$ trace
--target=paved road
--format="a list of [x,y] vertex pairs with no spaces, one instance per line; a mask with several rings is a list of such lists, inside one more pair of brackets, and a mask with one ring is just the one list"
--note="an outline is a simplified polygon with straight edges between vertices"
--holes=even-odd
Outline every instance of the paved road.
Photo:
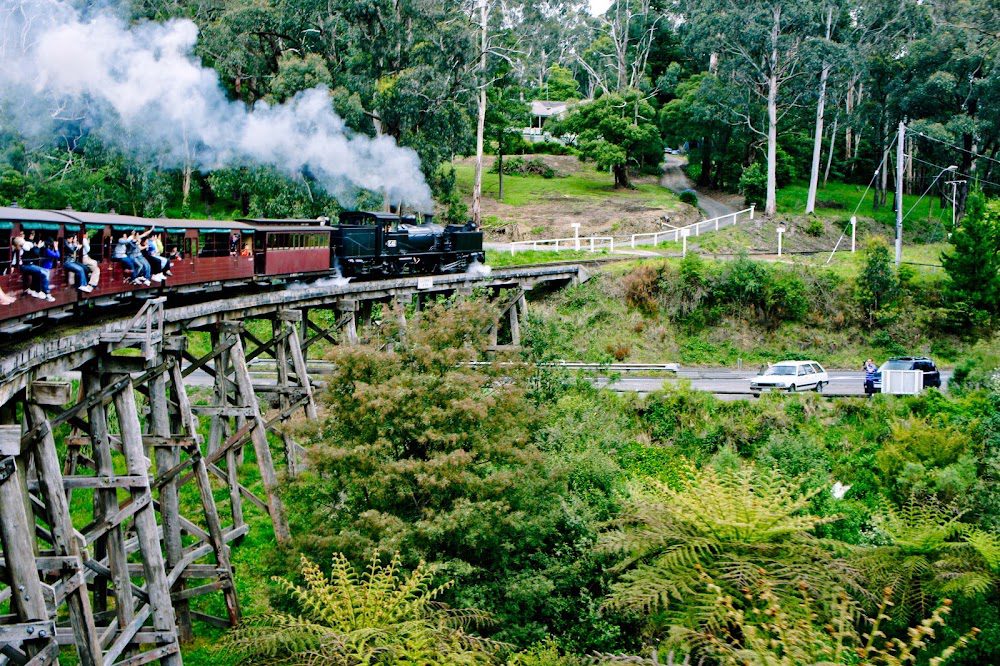
[[[714,393],[723,399],[730,400],[750,398],[749,380],[758,373],[752,370],[707,369],[682,369],[674,376],[648,377],[622,375],[612,382],[606,377],[595,377],[595,384],[620,392],[632,392],[646,394],[660,390],[667,384],[675,384],[683,380],[688,380],[693,388]],[[833,395],[863,395],[863,372],[829,369],[830,382],[823,392]],[[211,375],[199,370],[187,377],[188,386],[210,387],[214,384]],[[273,370],[262,367],[258,370],[252,370],[256,382],[263,384],[273,384],[275,380]],[[947,387],[952,375],[952,371],[941,371],[943,387]],[[311,373],[315,368],[322,376],[326,364],[320,362],[320,367],[311,366]]]
[[[705,369],[703,370],[681,370],[676,377],[621,377],[612,382],[605,378],[599,378],[597,384],[621,392],[650,393],[661,389],[667,383],[675,383],[683,379],[688,380],[695,389],[713,392],[727,399],[739,399],[749,397],[749,379],[757,374],[755,371],[736,371],[721,369]],[[840,370],[828,370],[830,382],[823,392],[836,395],[863,395],[863,372]],[[951,371],[942,371],[942,383],[945,388],[952,377]]]
[[678,193],[689,188],[697,193],[699,207],[704,213],[707,220],[736,212],[733,208],[724,203],[698,191],[696,186],[687,176],[681,168],[687,164],[687,158],[682,156],[665,154],[663,172],[660,181],[660,185]]

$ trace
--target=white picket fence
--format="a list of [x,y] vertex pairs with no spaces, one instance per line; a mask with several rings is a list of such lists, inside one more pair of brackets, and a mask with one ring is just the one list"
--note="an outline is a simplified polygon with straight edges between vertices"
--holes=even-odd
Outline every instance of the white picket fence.
[[726,227],[737,225],[741,216],[748,216],[748,220],[754,220],[755,206],[751,204],[749,208],[725,215],[700,221],[692,224],[663,231],[632,234],[630,240],[630,245],[633,249],[638,245],[656,245],[662,242],[669,241],[678,242],[682,237],[698,236],[709,231],[717,231]]
[[521,250],[540,250],[561,251],[570,250],[595,252],[601,250],[614,251],[615,239],[610,236],[589,236],[587,237],[576,237],[520,241],[510,242],[510,251],[512,255]]
[[[667,241],[680,241],[683,237],[697,236],[710,231],[715,231],[738,224],[742,216],[753,221],[755,213],[755,205],[751,207],[725,215],[662,231],[632,234],[627,241],[631,248],[635,248],[639,245],[655,245]],[[518,251],[533,250],[565,251],[570,250],[595,252],[599,250],[614,251],[616,240],[611,236],[592,236],[582,237],[577,236],[565,238],[529,240],[510,242],[509,247],[512,256]],[[623,241],[619,240],[619,246]]]

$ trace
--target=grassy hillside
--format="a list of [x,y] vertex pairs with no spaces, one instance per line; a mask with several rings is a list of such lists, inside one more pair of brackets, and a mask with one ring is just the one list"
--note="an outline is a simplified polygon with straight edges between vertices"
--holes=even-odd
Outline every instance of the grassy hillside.
[[[699,307],[680,317],[676,311],[691,307],[690,297],[675,292],[681,260],[625,261],[604,267],[585,284],[562,291],[531,306],[546,330],[557,331],[547,341],[556,357],[569,360],[655,362],[679,362],[686,365],[736,366],[738,359],[753,365],[786,357],[809,357],[831,367],[854,367],[867,356],[882,357],[905,354],[929,354],[945,367],[957,361],[976,339],[942,331],[937,318],[941,315],[927,295],[940,292],[944,277],[941,271],[927,268],[909,274],[899,308],[886,314],[878,327],[869,329],[861,324],[859,307],[853,303],[853,282],[861,263],[860,255],[839,257],[831,267],[811,265],[808,260],[792,265],[761,264],[777,272],[780,280],[795,280],[807,302],[806,311],[791,320],[764,322],[755,306],[738,307],[719,305]],[[724,272],[731,262],[706,260],[704,264],[709,273]],[[644,303],[636,303],[636,292],[650,291]],[[637,288],[636,283],[650,274],[649,284]]]
[[[673,224],[683,224],[698,219],[697,211],[681,202],[673,192],[659,185],[655,177],[645,176],[635,179],[635,189],[615,189],[612,176],[573,156],[536,155],[524,159],[538,159],[553,171],[553,177],[547,178],[540,175],[504,175],[504,200],[498,201],[499,175],[488,172],[495,158],[487,155],[483,180],[483,200],[484,226],[492,239],[501,240],[572,236],[572,223],[581,223],[581,234],[621,234],[662,229],[660,221],[669,218]],[[468,157],[454,162],[457,187],[464,200],[471,204],[474,175],[474,161]]]

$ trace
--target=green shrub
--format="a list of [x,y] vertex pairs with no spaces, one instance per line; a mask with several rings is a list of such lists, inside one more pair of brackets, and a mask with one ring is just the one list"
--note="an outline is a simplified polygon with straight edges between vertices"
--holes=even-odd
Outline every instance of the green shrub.
[[328,576],[316,565],[303,557],[301,566],[306,585],[299,586],[283,578],[276,579],[297,604],[300,614],[273,613],[251,620],[227,636],[227,645],[247,663],[326,664],[365,664],[418,663],[426,666],[489,663],[499,646],[466,632],[466,626],[489,620],[485,614],[470,609],[450,610],[435,600],[452,584],[432,585],[433,574],[427,564],[421,564],[410,574],[403,573],[397,556],[385,567],[374,557],[366,572],[360,574],[342,554],[333,556],[332,573]]
[[745,168],[739,180],[738,188],[739,192],[743,194],[747,204],[755,204],[759,207],[763,207],[766,197],[767,176],[765,168],[758,162],[756,162]]
[[[511,157],[503,161],[503,173],[506,175],[536,175],[548,179],[553,178],[557,175],[555,171],[539,158],[526,159],[522,157]],[[499,173],[500,161],[496,160],[490,170],[493,173]]]
[[566,155],[575,153],[574,148],[555,141],[543,141],[535,143],[528,143],[529,149],[527,152],[531,152],[535,154]]
[[807,224],[804,230],[806,234],[815,237],[819,237],[823,235],[825,228],[822,220],[817,217],[812,217]]
[[679,196],[680,201],[684,203],[692,206],[697,207],[698,203],[698,199],[697,194],[692,190],[688,189],[681,192]]

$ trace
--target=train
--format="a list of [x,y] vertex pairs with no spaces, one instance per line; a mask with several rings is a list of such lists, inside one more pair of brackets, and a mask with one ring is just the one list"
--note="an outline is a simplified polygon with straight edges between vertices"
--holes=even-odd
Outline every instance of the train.
[[89,309],[116,305],[154,295],[210,294],[229,287],[277,288],[294,281],[310,281],[332,276],[367,279],[460,272],[485,261],[482,231],[472,222],[463,225],[435,223],[433,216],[369,211],[342,211],[333,225],[327,217],[312,220],[244,218],[230,221],[157,219],[106,213],[21,208],[15,205],[0,208],[0,335],[30,331],[44,322],[84,315]]

